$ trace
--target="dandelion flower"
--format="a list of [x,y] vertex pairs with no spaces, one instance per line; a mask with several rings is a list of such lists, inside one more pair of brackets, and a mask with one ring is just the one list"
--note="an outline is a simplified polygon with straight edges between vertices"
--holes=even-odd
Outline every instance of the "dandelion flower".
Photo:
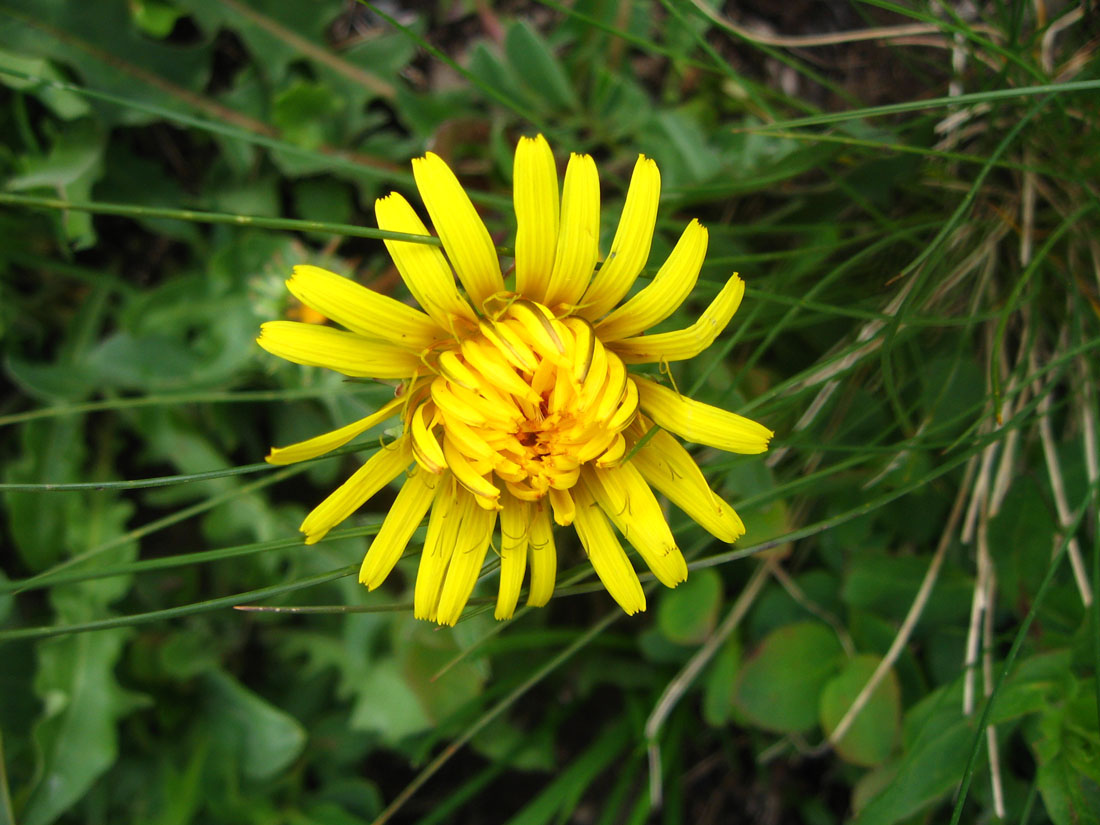
[[[744,283],[735,273],[694,324],[678,331],[642,334],[671,315],[691,292],[704,259],[708,234],[694,219],[650,283],[626,300],[649,255],[659,198],[660,176],[653,159],[638,157],[612,247],[598,268],[600,187],[591,156],[572,154],[561,191],[551,148],[541,135],[520,140],[513,163],[516,224],[514,289],[508,287],[489,233],[450,167],[432,152],[413,161],[414,179],[443,247],[386,239],[386,247],[420,310],[315,266],[296,266],[287,288],[304,304],[345,329],[280,320],[264,324],[258,342],[270,353],[297,363],[332,369],[349,376],[402,381],[398,396],[369,417],[300,443],[272,450],[268,462],[286,464],[313,458],[342,446],[378,423],[400,415],[403,434],[385,446],[307,516],[300,528],[308,544],[316,543],[387,484],[402,476],[404,481],[361,566],[360,581],[373,591],[389,575],[424,516],[430,513],[415,586],[415,617],[454,626],[471,595],[499,522],[499,585],[495,618],[512,617],[526,575],[529,579],[527,605],[546,605],[554,589],[557,563],[553,525],[573,525],[598,577],[628,615],[646,609],[638,576],[618,537],[625,537],[659,581],[672,588],[687,578],[687,567],[653,491],[660,492],[718,539],[733,543],[746,529],[734,510],[712,491],[692,457],[674,436],[730,452],[753,454],[765,451],[773,432],[748,418],[695,401],[626,369],[629,364],[664,363],[692,358],[709,346],[732,318],[744,294]],[[400,193],[376,201],[378,227],[398,233],[428,234],[424,224]]]

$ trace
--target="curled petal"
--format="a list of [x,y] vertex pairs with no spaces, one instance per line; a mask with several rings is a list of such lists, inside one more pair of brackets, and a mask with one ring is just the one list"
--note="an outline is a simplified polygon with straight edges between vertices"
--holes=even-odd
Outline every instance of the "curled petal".
[[708,231],[694,219],[685,229],[675,247],[651,283],[600,322],[598,328],[601,339],[607,342],[636,335],[653,326],[671,315],[690,294],[696,283],[705,255],[708,243]]
[[695,357],[712,344],[729,322],[739,306],[744,293],[744,282],[735,274],[694,324],[682,330],[623,339],[607,344],[627,363],[635,364],[685,360]]

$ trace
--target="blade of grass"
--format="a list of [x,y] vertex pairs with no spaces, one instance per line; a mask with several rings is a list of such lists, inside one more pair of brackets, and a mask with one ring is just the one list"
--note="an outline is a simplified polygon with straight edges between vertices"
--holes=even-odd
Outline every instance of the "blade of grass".
[[[120,565],[39,576],[31,579],[0,582],[0,592],[22,592],[97,579],[132,575],[241,557],[269,551],[294,548],[307,549],[302,537],[298,535],[288,538],[249,543],[210,550],[176,554],[149,559],[145,559]],[[358,527],[332,531],[326,538],[333,540],[373,536],[381,526],[381,518],[375,522]]]
[[855,120],[880,117],[908,112],[960,106],[1052,94],[1051,95],[1100,90],[1100,80],[1084,80],[1055,84],[1045,84],[987,91],[901,102],[840,112],[827,113],[788,120],[756,127],[748,126],[734,128],[735,132],[754,133],[762,131],[789,130],[803,127],[845,122]]
[[372,825],[383,825],[402,809],[407,801],[430,779],[463,747],[476,735],[529,691],[599,635],[624,614],[618,610],[614,610],[603,617],[574,642],[548,661],[507,695],[482,715],[430,762],[374,820]]
[[216,392],[180,393],[108,399],[99,401],[48,407],[0,416],[0,427],[44,418],[137,408],[149,406],[174,406],[190,404],[243,403],[262,401],[283,401],[307,399],[369,391],[373,388],[347,383],[342,385],[276,390],[247,390]]
[[207,612],[297,591],[336,580],[357,573],[360,565],[356,564],[284,584],[275,585],[222,597],[175,607],[66,625],[42,626],[0,631],[0,644],[18,640],[35,640],[76,633],[135,626]]
[[976,723],[974,736],[949,825],[958,825],[977,763],[977,757],[981,750],[990,713],[1014,665],[1023,644],[1052,583],[1055,575],[1067,553],[1069,542],[1079,528],[1092,502],[1092,497],[1100,488],[1100,484],[1092,484],[1074,515],[1072,524],[1066,529],[1058,548],[1033,598],[1029,609],[1014,638],[999,675]]
[[100,214],[140,218],[171,219],[192,222],[291,231],[325,232],[341,236],[366,238],[382,240],[398,240],[441,247],[441,241],[434,236],[403,233],[353,225],[285,218],[268,218],[235,214],[92,201],[88,202],[67,201],[62,199],[0,192],[0,204],[29,208],[59,210],[72,210]]

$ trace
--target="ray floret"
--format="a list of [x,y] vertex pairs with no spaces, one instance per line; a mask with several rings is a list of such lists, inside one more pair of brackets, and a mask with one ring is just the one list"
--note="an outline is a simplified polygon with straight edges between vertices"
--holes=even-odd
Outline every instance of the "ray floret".
[[[344,329],[281,320],[263,324],[258,342],[270,353],[302,365],[327,368],[354,377],[401,381],[397,395],[374,414],[297,444],[272,449],[268,462],[286,464],[320,457],[399,415],[401,435],[382,445],[355,473],[312,511],[300,526],[308,544],[316,543],[385,486],[400,480],[400,488],[363,561],[359,581],[372,591],[386,580],[427,515],[427,528],[414,587],[414,615],[449,626],[457,623],[480,577],[491,547],[500,560],[496,619],[512,618],[527,580],[527,606],[544,606],[553,594],[558,563],[554,526],[571,527],[608,593],[629,615],[646,609],[646,599],[628,549],[668,588],[686,580],[688,567],[654,491],[659,492],[721,541],[734,542],[746,529],[732,507],[711,490],[696,462],[675,437],[727,451],[753,454],[766,450],[773,432],[755,421],[680,395],[676,390],[628,371],[627,364],[670,362],[694,357],[711,344],[729,322],[744,296],[744,283],[735,273],[694,323],[677,331],[645,334],[689,299],[706,255],[708,231],[693,219],[651,281],[627,298],[648,261],[660,194],[660,174],[654,160],[639,155],[610,251],[600,259],[600,183],[592,157],[573,154],[561,188],[551,148],[542,136],[520,139],[514,161],[515,286],[507,287],[491,235],[447,162],[432,152],[412,162],[416,184],[442,247],[405,241],[384,242],[418,309],[313,265],[296,266],[287,288],[303,303]],[[375,202],[380,229],[426,235],[429,230],[405,198],[395,192]]]

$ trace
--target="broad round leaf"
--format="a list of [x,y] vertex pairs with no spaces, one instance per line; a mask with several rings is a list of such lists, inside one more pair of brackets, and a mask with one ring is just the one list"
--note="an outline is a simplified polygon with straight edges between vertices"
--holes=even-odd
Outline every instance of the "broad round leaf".
[[[897,741],[900,727],[900,691],[896,675],[891,669],[877,687],[842,739],[835,746],[836,753],[848,762],[868,767],[880,764],[890,755]],[[831,735],[881,661],[877,656],[864,654],[851,659],[839,673],[826,684],[821,696],[821,724],[827,735]]]
[[820,694],[827,680],[834,675],[842,663],[843,652],[833,630],[819,622],[807,621],[783,627],[769,634],[745,663],[735,689],[735,703],[739,711],[747,720],[763,729],[780,732],[806,731],[817,725]]

